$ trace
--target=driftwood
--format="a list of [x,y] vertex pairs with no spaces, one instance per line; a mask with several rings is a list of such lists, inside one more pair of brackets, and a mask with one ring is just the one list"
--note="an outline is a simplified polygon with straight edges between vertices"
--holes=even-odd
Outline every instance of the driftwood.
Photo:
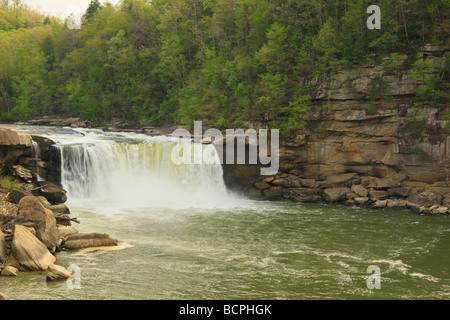
[[76,223],[79,224],[80,224],[80,221],[76,218],[72,218],[65,215],[58,215],[57,214],[56,219],[57,224],[66,226],[70,226],[71,225],[71,221]]

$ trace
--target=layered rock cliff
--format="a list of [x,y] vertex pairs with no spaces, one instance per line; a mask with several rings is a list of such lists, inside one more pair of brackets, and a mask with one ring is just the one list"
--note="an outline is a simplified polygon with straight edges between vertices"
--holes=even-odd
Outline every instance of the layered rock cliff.
[[[440,97],[440,103],[432,101],[420,101],[417,97],[429,78],[445,82],[444,89],[448,96],[448,75],[447,70],[449,50],[428,46],[421,54],[421,61],[432,67],[424,71],[421,77],[412,76],[418,67],[407,60],[412,57],[395,55],[377,63],[368,63],[352,70],[343,70],[325,81],[317,82],[311,110],[305,118],[306,124],[303,133],[291,141],[282,143],[280,154],[280,173],[272,177],[258,176],[257,166],[251,166],[244,170],[235,166],[225,166],[225,176],[230,186],[239,186],[252,196],[261,199],[271,199],[304,202],[342,202],[375,206],[376,201],[388,200],[376,205],[385,206],[395,200],[395,206],[406,207],[408,197],[428,190],[439,195],[436,205],[440,206],[443,199],[450,198],[450,137],[448,127],[449,103],[445,98]],[[359,188],[361,194],[356,193],[352,188]],[[240,180],[241,171],[246,172]],[[329,185],[329,179],[336,182]]]

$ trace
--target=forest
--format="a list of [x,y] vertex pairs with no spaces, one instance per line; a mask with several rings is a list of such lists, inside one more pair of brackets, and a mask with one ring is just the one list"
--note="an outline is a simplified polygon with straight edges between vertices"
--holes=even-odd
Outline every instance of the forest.
[[[396,51],[413,56],[425,44],[443,45],[449,37],[441,28],[448,20],[450,0],[159,0],[122,0],[117,6],[93,0],[82,18],[81,28],[68,28],[66,21],[34,11],[18,0],[0,0],[0,121],[22,121],[45,115],[77,116],[86,119],[122,119],[148,126],[172,124],[190,126],[194,120],[202,120],[206,125],[223,128],[255,122],[287,132],[296,130],[311,103],[310,95],[318,83],[340,68],[351,68],[371,59],[376,59]],[[366,24],[368,17],[367,8],[373,4],[379,5],[382,14],[381,29],[370,30]]]

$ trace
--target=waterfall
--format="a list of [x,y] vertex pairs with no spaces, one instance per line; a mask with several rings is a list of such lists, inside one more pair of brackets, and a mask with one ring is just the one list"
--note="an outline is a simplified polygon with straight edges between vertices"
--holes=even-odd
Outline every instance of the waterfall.
[[88,201],[95,201],[102,200],[104,204],[117,206],[146,208],[151,207],[162,207],[219,206],[225,204],[229,206],[231,197],[227,192],[223,179],[223,171],[218,159],[217,153],[212,152],[209,156],[215,159],[206,159],[205,164],[175,164],[171,158],[173,148],[180,144],[188,144],[193,147],[190,141],[175,141],[171,138],[163,137],[152,138],[142,135],[131,134],[111,135],[104,135],[97,133],[94,137],[90,131],[84,139],[79,138],[59,145],[61,153],[61,182],[68,192],[69,199]]
[[34,162],[34,167],[37,181],[43,181],[43,179],[40,174],[40,170],[38,162],[41,158],[40,148],[38,143],[32,139],[31,142],[31,146],[32,158],[35,159]]

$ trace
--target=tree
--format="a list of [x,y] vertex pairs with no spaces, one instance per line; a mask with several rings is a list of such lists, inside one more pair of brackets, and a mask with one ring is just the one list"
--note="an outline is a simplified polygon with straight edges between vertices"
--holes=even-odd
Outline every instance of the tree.
[[83,16],[83,24],[90,22],[90,21],[98,11],[102,9],[103,7],[99,1],[100,0],[92,0],[89,5],[84,15]]

